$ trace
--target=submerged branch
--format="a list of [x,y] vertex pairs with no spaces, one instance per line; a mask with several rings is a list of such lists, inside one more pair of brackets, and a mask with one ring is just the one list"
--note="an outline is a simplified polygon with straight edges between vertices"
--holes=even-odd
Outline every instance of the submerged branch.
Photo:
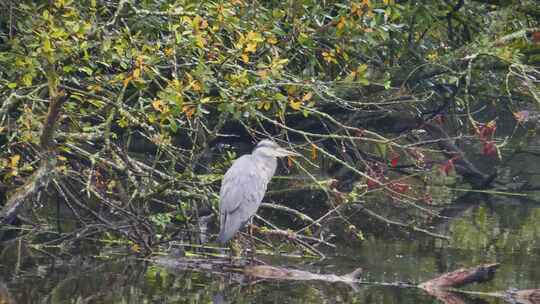
[[11,224],[24,204],[26,202],[45,185],[50,181],[50,178],[54,171],[56,160],[54,155],[49,155],[47,159],[42,160],[40,167],[31,175],[25,183],[21,186],[10,196],[0,212],[0,226]]

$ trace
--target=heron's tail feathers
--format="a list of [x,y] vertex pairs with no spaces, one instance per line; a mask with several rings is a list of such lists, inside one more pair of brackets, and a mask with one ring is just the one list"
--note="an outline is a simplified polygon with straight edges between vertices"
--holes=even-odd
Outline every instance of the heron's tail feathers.
[[236,217],[230,215],[230,214],[225,217],[225,218],[222,224],[217,240],[219,243],[224,244],[234,237],[235,233],[246,223],[246,221]]

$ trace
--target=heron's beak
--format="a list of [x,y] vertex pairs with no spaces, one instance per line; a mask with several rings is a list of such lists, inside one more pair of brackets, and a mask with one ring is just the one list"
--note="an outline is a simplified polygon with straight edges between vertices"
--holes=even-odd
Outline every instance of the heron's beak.
[[301,154],[294,152],[288,150],[283,148],[279,148],[277,151],[277,155],[278,153],[280,157],[291,156],[301,156]]

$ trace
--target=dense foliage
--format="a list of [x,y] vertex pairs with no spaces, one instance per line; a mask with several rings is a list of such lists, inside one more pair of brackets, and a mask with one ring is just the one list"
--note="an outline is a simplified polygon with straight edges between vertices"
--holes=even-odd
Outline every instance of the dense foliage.
[[[294,175],[287,187],[316,194],[321,204],[316,207],[266,205],[277,213],[298,217],[288,239],[313,252],[312,245],[337,228],[362,239],[357,219],[367,217],[415,231],[433,234],[419,226],[437,217],[437,206],[449,201],[435,185],[454,183],[456,178],[476,188],[489,186],[497,173],[493,164],[503,158],[512,141],[519,142],[532,121],[540,99],[539,81],[540,47],[539,11],[533,0],[516,3],[505,1],[183,1],[151,0],[143,1],[3,1],[0,5],[0,173],[4,220],[24,236],[54,244],[95,235],[102,240],[131,242],[133,250],[155,251],[157,245],[176,239],[192,241],[217,207],[220,177],[236,156],[235,146],[271,136],[306,156],[301,159],[289,159],[286,166]],[[503,135],[496,125],[502,119],[515,131]],[[266,234],[284,232],[269,225]],[[337,215],[342,226],[329,225]],[[17,204],[16,215],[7,211]]]

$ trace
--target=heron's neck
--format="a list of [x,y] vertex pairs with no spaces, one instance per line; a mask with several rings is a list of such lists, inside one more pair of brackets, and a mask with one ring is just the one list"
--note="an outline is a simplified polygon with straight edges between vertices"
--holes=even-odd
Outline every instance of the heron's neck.
[[255,153],[251,155],[256,159],[255,163],[258,168],[259,172],[260,171],[268,178],[268,182],[271,179],[274,174],[276,170],[277,164],[277,157],[265,155],[261,153]]

